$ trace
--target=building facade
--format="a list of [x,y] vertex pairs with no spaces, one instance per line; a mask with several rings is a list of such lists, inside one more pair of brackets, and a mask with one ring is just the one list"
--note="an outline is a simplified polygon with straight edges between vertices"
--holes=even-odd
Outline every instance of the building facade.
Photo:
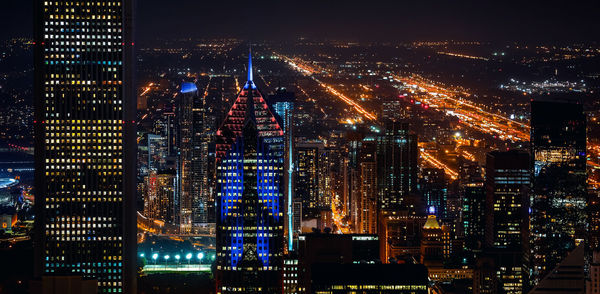
[[531,202],[531,247],[533,262],[532,274],[533,278],[532,282],[536,283],[558,264],[579,242],[585,238],[587,225],[587,214],[586,209],[587,199],[586,148],[586,118],[583,112],[583,105],[578,103],[555,101],[531,101],[531,147],[533,179]]
[[248,80],[239,94],[220,128],[217,132],[217,237],[216,285],[218,293],[283,293],[284,213],[283,182],[284,172],[284,132],[271,112],[261,94],[253,83],[251,58],[249,58]]
[[135,293],[136,223],[135,203],[136,191],[136,146],[135,135],[136,101],[133,85],[132,1],[78,1],[35,1],[34,58],[35,143],[36,235],[35,244],[36,276],[81,276],[85,279],[97,279],[99,293]]

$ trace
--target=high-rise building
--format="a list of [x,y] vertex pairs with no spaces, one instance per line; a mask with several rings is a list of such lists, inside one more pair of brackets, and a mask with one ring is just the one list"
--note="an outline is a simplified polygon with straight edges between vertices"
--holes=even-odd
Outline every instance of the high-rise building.
[[166,173],[160,173],[160,174],[153,170],[151,170],[148,176],[144,176],[144,216],[152,219],[166,222],[171,224],[175,224],[175,196],[176,178],[174,174]]
[[417,181],[417,161],[418,155],[416,135],[410,133],[408,123],[400,122],[386,122],[383,134],[377,137],[377,158],[378,176],[377,180],[379,197],[380,210],[394,210],[402,207],[405,198],[412,192],[416,191]]
[[253,82],[251,57],[249,57],[248,78],[221,126],[217,132],[217,238],[217,268],[216,275],[217,293],[283,293],[284,214],[283,182],[284,172],[284,132],[271,112],[264,99]]
[[488,256],[494,256],[499,285],[506,293],[517,294],[524,293],[524,289],[528,275],[528,238],[529,232],[528,205],[529,201],[528,194],[530,184],[529,155],[526,151],[512,150],[510,151],[494,151],[487,154],[486,163],[486,200],[485,217],[486,221],[485,238],[485,248]]
[[443,169],[431,168],[424,168],[421,174],[421,178],[419,182],[419,189],[428,208],[433,210],[436,216],[443,219],[448,216],[446,208],[447,206],[447,194],[448,194],[445,176],[445,172]]
[[136,102],[133,80],[132,0],[93,1],[74,0],[70,1],[35,1],[34,58],[35,147],[36,229],[36,276],[81,276],[85,279],[96,279],[100,293],[135,293],[136,223],[135,201],[136,195]]
[[483,182],[476,182],[474,183],[467,184],[462,188],[463,194],[462,217],[464,237],[465,239],[465,250],[469,252],[479,252],[483,249],[485,226],[485,204],[486,192]]
[[194,172],[194,114],[193,110],[194,106],[194,101],[198,97],[196,83],[183,83],[181,89],[177,106],[178,129],[179,133],[178,138],[178,163],[177,168],[179,185],[178,192],[178,213],[176,217],[181,233],[191,233],[193,213],[198,208],[193,205],[198,204],[200,196],[198,195],[199,189],[199,179]]
[[284,192],[285,200],[286,222],[285,230],[288,250],[294,250],[294,240],[297,238],[300,228],[294,228],[293,223],[294,214],[299,213],[293,210],[293,203],[295,199],[293,195],[294,147],[293,126],[293,114],[295,97],[293,92],[288,92],[284,87],[279,87],[274,94],[268,97],[268,102],[279,119],[279,122],[283,127],[285,139],[285,163],[284,167],[286,174],[284,181],[285,188]]
[[558,264],[586,235],[587,221],[586,206],[587,202],[586,147],[586,118],[583,112],[583,105],[577,103],[553,101],[531,101],[531,148],[533,176],[531,203],[531,247],[533,264],[532,273],[532,283],[536,283]]
[[319,213],[319,167],[320,151],[323,146],[321,143],[299,143],[296,147],[296,164],[295,166],[297,171],[295,175],[295,195],[298,200],[302,202],[302,208],[303,218],[316,218]]
[[377,178],[376,143],[374,139],[365,139],[363,142],[360,152],[358,165],[360,176],[360,185],[359,212],[360,218],[359,225],[355,230],[357,233],[372,234],[377,234]]

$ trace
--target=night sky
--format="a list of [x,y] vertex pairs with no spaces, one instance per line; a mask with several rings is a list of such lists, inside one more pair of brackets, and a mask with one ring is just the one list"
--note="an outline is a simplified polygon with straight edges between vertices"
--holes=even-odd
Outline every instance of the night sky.
[[[257,40],[281,40],[302,37],[356,40],[398,41],[455,39],[459,40],[510,41],[600,41],[600,18],[597,14],[600,8],[600,1],[516,1],[510,0],[506,1],[400,0],[343,1],[323,0],[287,1],[278,0],[264,1],[153,0],[138,0],[136,12],[137,23],[136,30],[137,41],[143,43],[161,38],[180,37],[206,38],[217,37],[238,37]],[[32,0],[2,0],[0,7],[0,38],[32,35]]]

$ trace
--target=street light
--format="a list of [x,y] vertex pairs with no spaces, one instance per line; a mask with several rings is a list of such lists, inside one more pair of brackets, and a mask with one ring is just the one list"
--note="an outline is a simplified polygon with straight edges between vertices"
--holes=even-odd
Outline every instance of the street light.
[[180,255],[178,254],[176,255],[175,256],[176,261],[177,259],[177,263],[179,263],[180,257]]
[[152,255],[152,260],[153,258],[155,265],[156,263],[157,258],[158,260],[158,255],[159,254],[155,253]]
[[185,256],[188,261],[188,266],[190,263],[190,261],[192,257],[192,253],[187,253],[186,256]]
[[197,254],[197,257],[200,261],[204,258],[204,254],[201,252]]

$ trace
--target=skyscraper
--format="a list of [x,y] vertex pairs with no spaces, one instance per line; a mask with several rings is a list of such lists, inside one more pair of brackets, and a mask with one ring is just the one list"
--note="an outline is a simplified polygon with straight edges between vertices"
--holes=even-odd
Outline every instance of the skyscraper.
[[417,160],[418,156],[417,145],[417,136],[409,133],[409,124],[402,122],[392,122],[390,121],[385,124],[384,134],[377,137],[377,158],[378,176],[377,183],[378,185],[380,209],[385,210],[394,210],[402,207],[404,200],[410,192],[416,191],[417,179]]
[[316,218],[319,213],[319,181],[320,151],[322,148],[322,143],[299,143],[296,148],[296,169],[297,171],[295,177],[295,194],[298,200],[302,202],[302,208],[303,218]]
[[177,109],[179,131],[178,142],[178,163],[177,168],[179,184],[178,211],[176,217],[181,233],[187,233],[191,232],[194,208],[194,204],[198,204],[199,200],[199,182],[199,177],[195,176],[194,169],[194,117],[193,109],[194,107],[194,101],[197,97],[197,86],[193,83],[182,83]]
[[470,252],[479,252],[483,249],[485,226],[485,216],[484,212],[485,208],[485,202],[486,192],[483,182],[475,182],[468,184],[462,189],[463,193],[462,219],[465,241],[465,249]]
[[298,237],[293,235],[299,233],[299,227],[294,229],[293,222],[294,213],[300,213],[293,210],[293,203],[295,199],[293,195],[294,148],[293,127],[293,114],[295,97],[293,92],[288,92],[284,87],[279,87],[274,94],[269,96],[268,101],[270,106],[274,109],[275,113],[279,118],[279,122],[283,127],[285,139],[285,163],[284,167],[286,171],[284,183],[285,187],[284,193],[285,197],[286,223],[285,231],[286,229],[287,249],[292,251],[294,247],[294,239]]
[[445,173],[443,169],[431,168],[424,168],[421,177],[419,184],[419,189],[428,208],[433,210],[436,216],[442,219],[448,217],[446,206],[447,208],[447,188],[446,184]]
[[100,293],[135,293],[135,229],[136,224],[135,201],[136,147],[135,134],[136,103],[133,86],[132,1],[125,0],[103,1],[35,1],[34,65],[35,134],[36,228],[36,276],[80,276],[97,280]]
[[524,293],[524,288],[528,273],[528,234],[529,230],[528,207],[528,191],[530,183],[529,155],[526,151],[512,150],[503,152],[497,151],[488,153],[486,160],[486,200],[485,217],[486,221],[485,238],[485,248],[488,256],[492,255],[496,258],[495,263],[499,286],[503,288],[505,292],[515,294]]
[[368,137],[363,140],[360,152],[358,165],[360,177],[360,196],[358,205],[359,205],[360,220],[359,225],[355,230],[358,233],[373,234],[377,233],[377,175],[376,146],[374,138]]
[[577,103],[553,101],[531,101],[531,146],[533,177],[533,186],[531,200],[531,246],[533,262],[533,283],[538,282],[563,259],[570,250],[574,249],[578,242],[584,239],[587,227],[586,206],[587,197],[586,180],[586,118],[583,112],[583,105]]
[[253,82],[251,57],[249,57],[248,78],[221,126],[217,132],[217,207],[217,271],[216,275],[217,293],[282,293],[284,230],[283,200],[284,153],[285,149],[284,132],[269,109],[265,101]]

